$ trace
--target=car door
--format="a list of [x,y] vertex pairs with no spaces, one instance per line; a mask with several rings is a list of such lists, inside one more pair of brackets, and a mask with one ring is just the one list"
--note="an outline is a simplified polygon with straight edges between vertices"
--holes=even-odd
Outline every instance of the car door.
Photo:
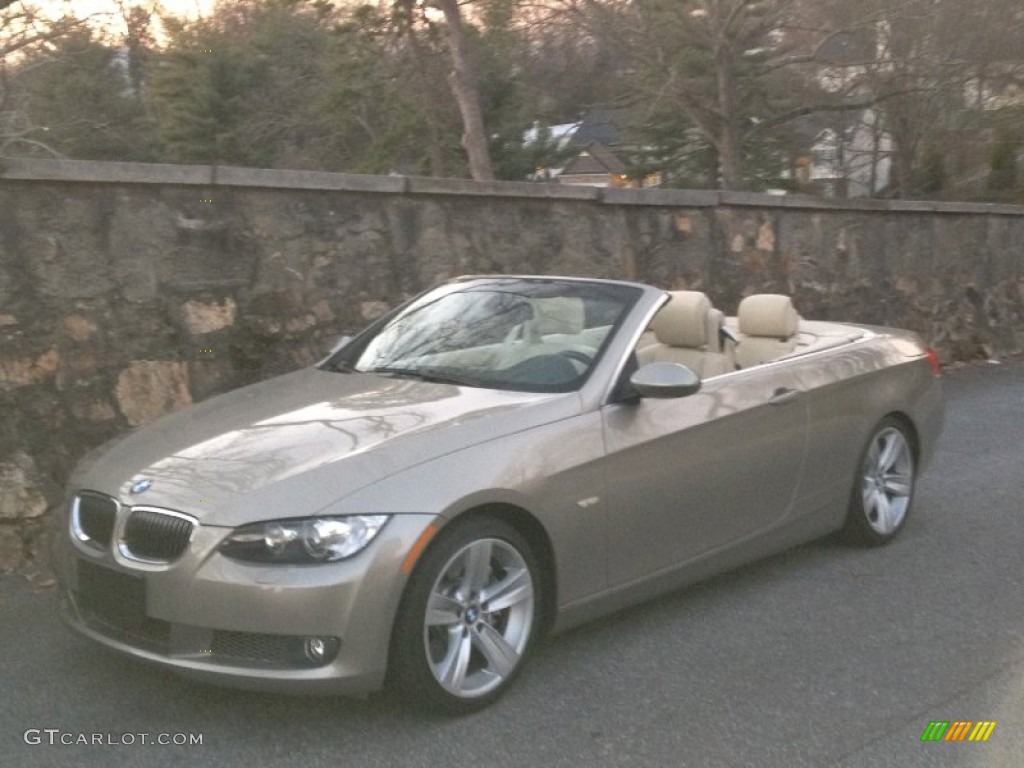
[[638,402],[608,404],[602,409],[606,456],[604,509],[607,516],[609,585],[629,583],[752,536],[780,521],[792,506],[804,458],[808,414],[797,381],[783,366],[771,365],[710,378],[695,395],[672,399],[643,399]]

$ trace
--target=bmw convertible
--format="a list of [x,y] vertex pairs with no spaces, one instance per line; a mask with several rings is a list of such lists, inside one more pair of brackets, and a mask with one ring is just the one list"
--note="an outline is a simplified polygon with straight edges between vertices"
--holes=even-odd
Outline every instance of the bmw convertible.
[[110,649],[202,680],[269,691],[367,693],[386,686],[410,702],[459,713],[489,705],[514,682],[538,638],[833,531],[860,545],[884,545],[907,525],[917,480],[932,454],[944,418],[938,359],[913,332],[801,318],[790,297],[774,294],[748,295],[729,316],[698,291],[669,291],[632,282],[535,276],[482,276],[455,279],[413,298],[341,344],[318,365],[209,399],[128,434],[85,457],[70,479],[57,558],[63,617],[75,630]]

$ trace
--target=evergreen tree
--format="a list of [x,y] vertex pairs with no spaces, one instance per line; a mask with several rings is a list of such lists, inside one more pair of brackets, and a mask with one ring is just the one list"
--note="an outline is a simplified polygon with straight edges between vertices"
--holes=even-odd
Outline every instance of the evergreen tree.
[[28,119],[42,131],[46,142],[68,157],[79,159],[147,161],[155,158],[154,132],[139,95],[132,85],[126,53],[103,44],[95,39],[95,33],[87,28],[81,28],[57,40],[37,67],[31,59],[23,64],[27,71],[20,84],[25,93],[24,104]]

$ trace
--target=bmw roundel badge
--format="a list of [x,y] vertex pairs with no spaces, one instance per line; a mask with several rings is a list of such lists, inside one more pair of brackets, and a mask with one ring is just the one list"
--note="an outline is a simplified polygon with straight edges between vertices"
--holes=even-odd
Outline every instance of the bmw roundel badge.
[[152,480],[147,477],[136,477],[131,480],[130,493],[134,495],[140,494],[148,490],[152,485]]

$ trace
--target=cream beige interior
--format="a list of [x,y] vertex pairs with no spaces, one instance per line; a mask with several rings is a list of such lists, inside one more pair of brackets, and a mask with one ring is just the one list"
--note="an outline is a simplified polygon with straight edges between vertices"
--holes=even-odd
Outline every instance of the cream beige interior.
[[738,368],[745,368],[790,356],[807,354],[847,344],[865,336],[868,331],[834,323],[804,320],[797,312],[790,297],[777,294],[756,294],[745,298],[741,303],[736,317],[726,317],[726,326],[734,331],[739,341],[735,355]]
[[417,359],[417,365],[474,367],[501,370],[538,356],[571,353],[578,353],[584,357],[568,358],[581,371],[585,369],[584,359],[594,357],[612,327],[605,325],[586,328],[585,306],[582,299],[570,297],[530,298],[532,317],[518,327],[501,343],[424,355]]
[[637,348],[638,364],[643,365],[654,362],[673,362],[685,365],[703,378],[709,377],[735,370],[735,362],[731,348],[722,348],[720,330],[724,322],[724,314],[713,308],[705,293],[693,291],[670,292],[671,299],[655,316],[650,328],[653,335],[653,344],[649,338],[642,339]]
[[756,294],[744,298],[740,303],[737,314],[737,326],[739,342],[736,351],[736,361],[739,367],[746,368],[788,355],[796,349],[797,336],[801,318],[794,307],[790,297],[778,294]]
[[541,342],[544,338],[552,335],[575,336],[583,332],[585,325],[585,307],[582,299],[569,297],[558,297],[556,298],[531,298],[530,303],[533,313],[533,318],[525,324],[524,338],[533,342]]

